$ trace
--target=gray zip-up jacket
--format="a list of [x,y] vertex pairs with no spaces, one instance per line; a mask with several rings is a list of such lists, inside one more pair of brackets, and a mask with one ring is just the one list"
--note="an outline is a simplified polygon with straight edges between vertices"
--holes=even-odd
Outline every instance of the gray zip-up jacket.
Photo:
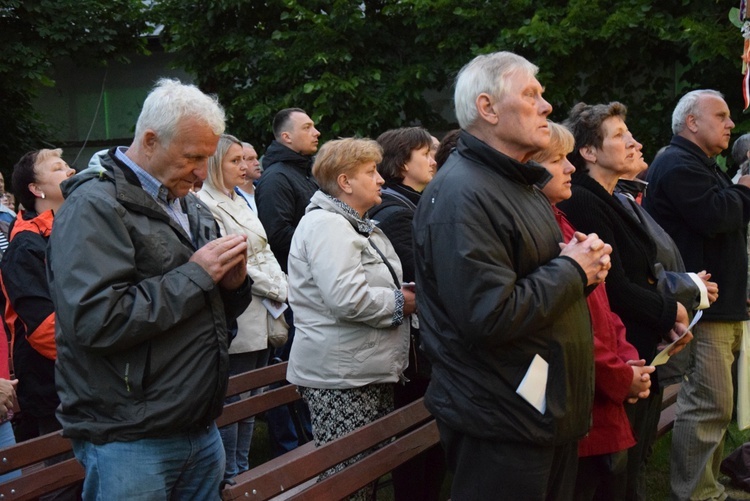
[[133,172],[113,158],[113,150],[102,159],[103,170],[89,169],[62,184],[66,201],[56,216],[47,263],[51,294],[57,314],[56,335],[57,352],[56,383],[61,402],[57,412],[65,436],[99,444],[115,441],[129,441],[206,428],[221,412],[227,384],[228,364],[226,322],[245,310],[251,299],[249,279],[238,291],[226,291],[215,285],[207,272],[189,260],[195,251],[217,236],[217,227],[212,215],[194,195],[185,196],[181,203],[188,216],[192,237],[167,215],[139,183]]

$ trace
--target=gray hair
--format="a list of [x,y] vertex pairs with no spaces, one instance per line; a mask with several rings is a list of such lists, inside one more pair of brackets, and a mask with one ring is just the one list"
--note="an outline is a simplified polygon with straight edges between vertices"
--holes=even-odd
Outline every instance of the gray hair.
[[535,77],[538,71],[538,67],[519,55],[504,51],[477,56],[460,70],[456,80],[454,99],[456,117],[461,128],[466,128],[472,125],[478,118],[478,112],[476,108],[476,99],[481,93],[486,93],[498,99],[502,98],[506,90],[508,76],[516,72],[524,72]]
[[673,134],[677,135],[685,129],[688,115],[697,115],[696,111],[699,98],[705,95],[710,95],[723,99],[724,95],[715,90],[705,89],[700,89],[689,92],[682,97],[677,104],[672,115],[672,128]]
[[735,165],[739,166],[748,160],[747,154],[750,149],[750,133],[746,133],[739,137],[734,143],[731,152],[732,157],[734,161]]
[[182,119],[189,117],[196,118],[207,123],[216,135],[222,134],[225,129],[225,112],[215,96],[210,96],[205,94],[193,85],[183,84],[179,80],[161,78],[145,100],[135,128],[135,139],[141,139],[148,128],[153,130],[167,145],[174,136],[177,125]]
[[221,134],[215,153],[208,159],[207,180],[204,182],[219,191],[224,192],[225,188],[222,167],[223,160],[231,146],[235,144],[242,146],[242,143],[234,136],[227,134]]

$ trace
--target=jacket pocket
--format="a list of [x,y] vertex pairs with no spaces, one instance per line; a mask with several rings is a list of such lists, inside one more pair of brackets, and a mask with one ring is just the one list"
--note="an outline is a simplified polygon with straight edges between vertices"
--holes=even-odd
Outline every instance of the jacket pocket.
[[131,349],[123,354],[117,355],[117,359],[112,363],[120,377],[120,383],[125,393],[137,401],[143,401],[145,397],[145,382],[147,375],[149,365],[150,351],[150,343],[144,343]]
[[353,356],[354,359],[359,362],[363,362],[373,355],[377,351],[379,346],[380,336],[378,332],[371,331],[367,335],[364,340],[356,349]]

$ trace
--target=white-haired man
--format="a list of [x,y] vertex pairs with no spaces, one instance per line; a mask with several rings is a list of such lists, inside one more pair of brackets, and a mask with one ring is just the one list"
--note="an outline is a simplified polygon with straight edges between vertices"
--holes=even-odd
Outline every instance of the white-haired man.
[[74,453],[86,470],[83,499],[218,499],[224,464],[224,450],[214,420],[220,414],[226,391],[228,367],[226,322],[246,309],[251,297],[245,264],[247,244],[242,236],[218,237],[214,218],[189,191],[196,182],[206,178],[208,158],[213,154],[224,127],[224,113],[217,101],[194,87],[171,80],[161,80],[146,98],[131,146],[114,148],[101,158],[101,169],[90,169],[63,185],[66,203],[56,216],[48,260],[48,275],[57,317],[57,350],[56,381],[61,403],[57,413],[65,435],[73,440]]
[[449,468],[454,471],[452,500],[572,498],[577,466],[577,442],[588,430],[593,398],[593,352],[591,328],[584,292],[586,287],[603,281],[608,271],[611,248],[595,235],[578,234],[560,250],[561,234],[545,196],[534,185],[551,177],[540,165],[524,163],[551,140],[546,119],[552,108],[542,97],[543,89],[536,77],[537,67],[516,54],[502,52],[475,57],[458,75],[455,92],[456,114],[462,129],[456,149],[427,187],[414,217],[416,282],[423,346],[433,365],[432,378],[424,402],[436,417]]
[[723,452],[724,434],[732,416],[733,396],[731,366],[742,335],[742,322],[748,319],[746,296],[747,266],[746,231],[750,215],[750,176],[741,176],[735,186],[716,163],[715,157],[728,147],[733,124],[728,107],[721,94],[713,90],[695,90],[680,98],[672,117],[673,137],[669,145],[652,163],[648,173],[649,189],[643,205],[676,243],[687,269],[708,270],[718,285],[720,295],[693,330],[692,357],[686,380],[682,383],[677,402],[677,413],[673,432],[670,469],[672,497],[678,500],[725,499],[724,486],[718,481],[719,467]]

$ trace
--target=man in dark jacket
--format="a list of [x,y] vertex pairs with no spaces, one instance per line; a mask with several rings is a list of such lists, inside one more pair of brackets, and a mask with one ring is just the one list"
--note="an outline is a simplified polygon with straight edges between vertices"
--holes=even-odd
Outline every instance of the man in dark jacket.
[[[256,201],[259,217],[266,231],[271,248],[282,269],[286,274],[289,250],[294,232],[318,186],[311,172],[314,154],[317,150],[319,133],[309,115],[301,108],[287,108],[278,112],[273,121],[274,140],[267,149],[263,158],[264,172],[256,189]],[[269,427],[269,433],[273,454],[277,456],[295,448],[306,441],[298,436],[303,430],[310,438],[312,433],[307,407],[303,402],[294,404],[302,430],[298,430],[287,407],[272,409],[266,413]],[[290,327],[288,340],[285,346],[276,350],[275,360],[288,360],[289,354],[294,337],[293,312],[289,308],[284,315]]]
[[312,120],[305,111],[299,108],[289,108],[279,111],[276,115],[273,122],[274,139],[266,151],[263,160],[264,171],[256,190],[256,202],[258,209],[258,215],[268,236],[270,246],[283,270],[287,273],[287,261],[292,237],[298,223],[302,217],[313,193],[319,188],[311,172],[313,156],[317,150],[319,133]]
[[577,441],[588,431],[593,398],[593,347],[591,327],[584,294],[585,288],[605,280],[611,248],[596,236],[579,234],[560,251],[561,233],[545,196],[534,186],[550,177],[540,165],[524,163],[537,151],[548,146],[550,135],[546,118],[552,108],[542,97],[543,90],[536,78],[537,67],[516,54],[501,52],[477,57],[459,72],[455,91],[456,115],[462,128],[457,148],[423,193],[414,218],[415,258],[418,309],[424,348],[433,365],[431,382],[426,395],[426,406],[436,417],[448,463],[454,474],[451,499],[572,499],[577,463]]
[[61,185],[67,200],[56,216],[47,266],[51,294],[57,316],[56,339],[58,354],[55,377],[61,404],[57,412],[65,436],[72,439],[75,455],[85,468],[83,499],[218,499],[225,453],[214,420],[221,413],[227,385],[228,363],[228,340],[226,324],[242,312],[251,301],[250,282],[246,274],[246,244],[244,236],[218,237],[213,215],[188,191],[207,176],[207,159],[213,154],[224,127],[224,113],[217,101],[195,88],[170,80],[161,80],[146,99],[136,126],[135,139],[129,148],[113,148],[101,160],[101,168],[90,168]]
[[673,239],[679,249],[687,269],[708,270],[719,287],[719,297],[695,327],[691,364],[678,396],[671,455],[671,485],[673,499],[724,499],[724,486],[718,481],[719,467],[723,452],[724,434],[732,416],[733,392],[731,367],[743,333],[743,321],[748,319],[746,300],[747,265],[746,231],[750,215],[750,176],[742,176],[735,186],[716,164],[715,156],[727,148],[734,123],[722,95],[714,90],[696,90],[684,95],[675,108],[672,118],[673,137],[668,147],[652,163],[648,175],[649,187],[644,206]]

